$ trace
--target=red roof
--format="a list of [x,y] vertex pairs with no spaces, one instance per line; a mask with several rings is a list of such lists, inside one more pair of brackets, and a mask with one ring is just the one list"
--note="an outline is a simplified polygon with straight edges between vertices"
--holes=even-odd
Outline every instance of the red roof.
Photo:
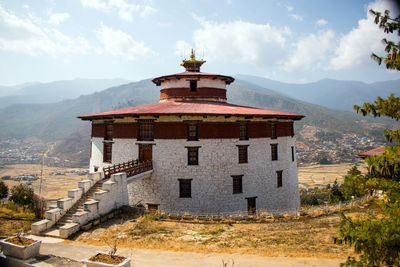
[[286,118],[295,120],[299,120],[305,116],[294,114],[275,111],[257,108],[235,105],[227,103],[197,101],[169,101],[155,104],[146,105],[98,113],[80,116],[78,118],[88,120],[97,118],[142,115],[232,115],[253,116],[273,118]]
[[202,76],[203,77],[218,78],[226,81],[226,84],[229,84],[233,82],[234,80],[234,78],[230,76],[221,75],[217,74],[206,73],[202,72],[195,72],[185,71],[185,72],[174,74],[163,76],[155,78],[151,81],[157,85],[161,85],[159,84],[164,80],[174,78],[185,78]]
[[360,158],[365,158],[371,156],[377,156],[382,155],[385,150],[385,146],[381,146],[373,149],[358,153],[357,156],[362,157]]

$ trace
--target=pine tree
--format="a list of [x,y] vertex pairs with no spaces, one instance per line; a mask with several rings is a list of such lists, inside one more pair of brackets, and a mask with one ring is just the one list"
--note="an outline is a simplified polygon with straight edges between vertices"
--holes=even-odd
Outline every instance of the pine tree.
[[[379,156],[368,157],[366,160],[368,167],[368,173],[362,180],[362,184],[358,185],[359,189],[373,192],[381,189],[384,195],[384,200],[381,204],[385,215],[383,218],[371,218],[363,220],[357,219],[352,220],[341,213],[341,222],[339,232],[340,236],[339,240],[354,248],[356,253],[361,254],[358,260],[350,256],[344,265],[351,266],[380,266],[389,265],[400,266],[400,260],[400,151],[400,130],[385,129],[384,135],[391,145],[387,146],[383,154]],[[371,115],[378,117],[382,116],[389,117],[397,121],[400,119],[400,98],[392,94],[386,99],[378,97],[373,103],[364,103],[362,107],[354,106],[355,110],[364,116]],[[385,38],[383,41],[386,45],[385,49],[386,55],[384,56],[371,55],[372,58],[377,61],[379,65],[384,62],[387,69],[396,70],[400,70],[400,42],[396,43]],[[379,12],[370,9],[371,13],[375,15],[375,22],[385,33],[389,34],[396,33],[400,36],[400,17],[394,18],[390,18],[390,13],[387,9],[383,15]]]

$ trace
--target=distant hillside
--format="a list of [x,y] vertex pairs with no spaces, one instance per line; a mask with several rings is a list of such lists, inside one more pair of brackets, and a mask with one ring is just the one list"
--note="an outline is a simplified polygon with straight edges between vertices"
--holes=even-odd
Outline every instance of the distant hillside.
[[155,101],[159,94],[159,89],[150,84],[150,80],[143,80],[145,81],[136,82],[115,87],[88,95],[82,96],[75,99],[62,101],[57,103],[45,104],[17,104],[4,108],[0,109],[0,138],[24,138],[32,136],[38,137],[46,141],[56,141],[65,138],[81,126],[84,122],[76,118],[79,115],[109,110],[122,103],[132,100],[135,105],[147,104]]
[[20,90],[25,87],[37,84],[39,83],[32,82],[30,83],[26,83],[10,86],[0,86],[0,97],[7,96],[15,94]]
[[129,81],[121,79],[76,79],[72,80],[58,81],[47,83],[30,83],[14,86],[0,86],[0,108],[9,106],[13,104],[34,104],[53,103],[68,99],[73,99],[82,95],[86,95],[101,91],[114,86],[128,83]]
[[248,75],[236,75],[237,78],[248,81],[263,88],[267,88],[274,91],[279,94],[284,95],[311,103],[316,104],[330,108],[352,111],[354,104],[361,105],[365,102],[370,102],[376,99],[377,96],[386,97],[393,93],[400,96],[400,79],[389,81],[377,82],[369,84],[357,81],[343,81],[328,79],[324,79],[313,83],[297,84],[284,83],[260,77]]

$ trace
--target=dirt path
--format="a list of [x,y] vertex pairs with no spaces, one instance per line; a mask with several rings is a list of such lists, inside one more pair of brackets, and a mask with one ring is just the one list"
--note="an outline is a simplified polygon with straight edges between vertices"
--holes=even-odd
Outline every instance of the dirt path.
[[[132,266],[141,267],[169,267],[174,266],[181,267],[185,266],[196,267],[200,267],[223,266],[223,262],[228,263],[227,266],[231,267],[234,261],[234,267],[246,267],[251,266],[255,267],[274,266],[284,267],[288,266],[337,266],[343,261],[336,259],[306,258],[272,257],[265,257],[248,255],[232,254],[204,253],[179,252],[158,250],[138,249],[120,248],[117,253],[121,255],[132,257]],[[41,255],[54,255],[80,261],[93,255],[98,251],[107,251],[108,247],[102,247],[83,244],[78,242],[74,242],[66,244],[65,242],[55,243],[58,240],[49,240],[44,239],[40,251]]]

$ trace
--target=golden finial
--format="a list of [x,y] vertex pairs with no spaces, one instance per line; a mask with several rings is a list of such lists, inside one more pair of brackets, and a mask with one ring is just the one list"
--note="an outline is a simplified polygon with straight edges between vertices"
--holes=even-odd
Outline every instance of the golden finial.
[[195,57],[195,53],[193,48],[192,47],[191,52],[190,59],[188,60],[184,59],[181,65],[181,66],[185,67],[186,71],[195,72],[200,72],[200,68],[202,64],[206,62],[207,61],[200,60],[196,60]]
[[195,60],[195,54],[193,49],[192,47],[191,52],[190,59],[193,60]]

